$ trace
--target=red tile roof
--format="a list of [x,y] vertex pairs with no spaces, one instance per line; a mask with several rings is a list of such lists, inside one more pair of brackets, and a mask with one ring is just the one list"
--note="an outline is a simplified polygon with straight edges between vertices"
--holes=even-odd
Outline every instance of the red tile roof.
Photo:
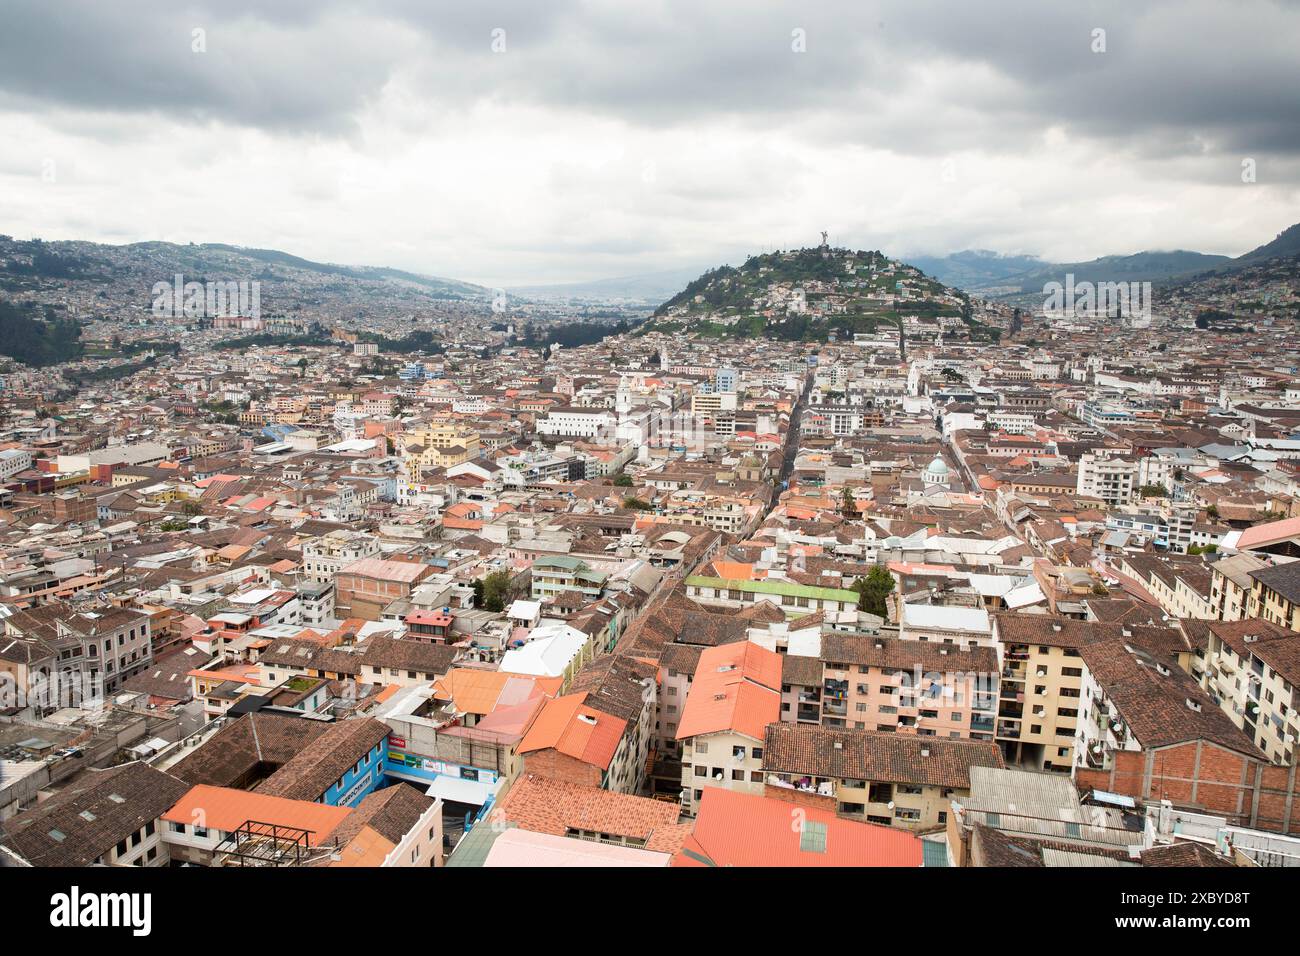
[[547,702],[519,745],[518,750],[521,754],[546,749],[554,749],[578,760],[604,769],[608,768],[627,726],[627,721],[587,706],[585,702],[589,695],[585,692],[564,696]]
[[766,797],[710,787],[703,790],[693,833],[673,860],[673,866],[813,867],[918,867],[922,865],[922,841],[910,832],[885,826],[844,820],[832,812]]
[[767,725],[780,719],[781,656],[747,640],[708,648],[702,652],[678,727],[677,738],[682,739],[710,733],[732,730],[761,741]]

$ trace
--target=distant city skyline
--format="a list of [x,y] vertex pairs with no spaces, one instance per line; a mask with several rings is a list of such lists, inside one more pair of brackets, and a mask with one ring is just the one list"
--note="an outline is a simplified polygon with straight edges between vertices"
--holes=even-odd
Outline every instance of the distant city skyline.
[[464,4],[282,2],[268,12],[249,2],[61,4],[8,2],[0,35],[0,232],[24,238],[227,243],[284,250],[314,260],[401,268],[495,287],[568,283],[709,267],[775,246],[816,245],[825,228],[833,245],[878,249],[900,258],[978,248],[1067,262],[1160,248],[1239,256],[1300,219],[1300,96],[1293,76],[1300,7],[1276,2],[1106,2],[1062,9],[1017,0],[969,5],[898,1],[802,5],[506,3],[483,9]]

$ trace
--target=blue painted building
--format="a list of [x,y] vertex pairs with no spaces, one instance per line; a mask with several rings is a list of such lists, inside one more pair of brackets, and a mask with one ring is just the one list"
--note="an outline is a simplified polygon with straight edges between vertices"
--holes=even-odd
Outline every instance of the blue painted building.
[[367,795],[380,787],[384,780],[384,745],[382,741],[371,748],[334,783],[326,791],[321,801],[332,806],[341,806],[354,807]]

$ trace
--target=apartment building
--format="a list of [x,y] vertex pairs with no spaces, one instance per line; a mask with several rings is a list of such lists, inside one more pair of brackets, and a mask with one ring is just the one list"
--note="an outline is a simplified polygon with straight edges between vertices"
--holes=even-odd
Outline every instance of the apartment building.
[[963,738],[993,740],[1000,673],[995,649],[985,646],[936,644],[912,640],[825,634],[821,640],[822,682],[817,696],[821,709],[818,722],[825,727],[903,733],[926,737]]
[[1251,572],[1267,567],[1264,561],[1250,553],[1242,552],[1219,560],[1211,566],[1211,580],[1210,603],[1213,618],[1224,621],[1238,621],[1247,617],[1250,597],[1253,587]]
[[474,429],[454,421],[435,421],[406,433],[401,438],[406,473],[413,480],[417,480],[424,471],[439,468],[448,468],[476,458],[480,452],[480,437]]
[[690,407],[693,414],[712,416],[727,411],[735,411],[737,407],[737,395],[733,392],[713,392],[711,393],[696,393],[692,395]]
[[555,555],[536,558],[531,567],[530,597],[534,600],[550,599],[566,591],[581,592],[587,600],[592,601],[599,599],[608,578],[608,574],[596,570],[579,558],[563,555]]
[[367,533],[345,530],[336,530],[307,542],[302,547],[302,569],[304,576],[310,580],[322,583],[332,581],[339,570],[347,565],[379,554],[380,548],[377,539]]
[[766,727],[780,720],[781,655],[744,640],[703,650],[678,724],[677,739],[681,745],[682,787],[682,811],[692,816],[706,787],[719,787],[739,792],[761,794],[763,790],[763,750]]
[[1300,716],[1297,712],[1296,686],[1300,683],[1300,634],[1260,618],[1212,623],[1208,629],[1204,686],[1230,720],[1245,732],[1273,763],[1291,765],[1300,732]]
[[792,799],[878,824],[913,829],[929,829],[945,824],[951,802],[969,793],[972,766],[1000,768],[1005,765],[996,743],[795,725],[783,723],[768,726],[764,741],[764,775],[766,793],[780,799]]
[[25,700],[42,707],[80,706],[84,702],[117,692],[125,681],[149,667],[153,659],[150,615],[123,607],[100,612],[73,612],[63,604],[48,604],[15,610],[2,621],[6,645],[0,657],[0,672],[10,673],[16,691]]
[[1151,555],[1126,555],[1119,559],[1119,570],[1137,579],[1157,601],[1164,612],[1171,617],[1181,619],[1206,620],[1215,619],[1216,615],[1213,605],[1213,572],[1197,560],[1173,561]]
[[1247,572],[1252,582],[1248,603],[1248,617],[1257,617],[1292,630],[1300,630],[1300,560],[1272,567],[1263,567]]
[[1096,636],[1091,626],[1083,622],[1051,617],[1010,613],[993,615],[992,625],[1002,663],[995,739],[1000,743],[1008,764],[1032,769],[1068,773],[1072,765],[1082,689],[1083,668],[1078,649]]
[[253,832],[261,827],[272,826],[283,832],[284,843],[297,842],[293,851],[302,858],[310,858],[318,847],[329,846],[333,833],[351,814],[350,808],[324,805],[310,800],[286,798],[233,788],[198,784],[187,791],[165,815],[163,837],[168,857],[176,862],[200,866],[224,865],[236,850],[237,842],[253,842]]
[[1098,498],[1112,506],[1127,505],[1133,501],[1137,478],[1137,462],[1120,456],[1106,457],[1088,453],[1080,457],[1075,491],[1080,497]]

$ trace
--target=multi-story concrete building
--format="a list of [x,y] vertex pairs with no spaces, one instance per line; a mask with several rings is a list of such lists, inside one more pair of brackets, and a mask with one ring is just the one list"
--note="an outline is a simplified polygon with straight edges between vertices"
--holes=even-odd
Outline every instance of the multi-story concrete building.
[[153,663],[150,615],[123,607],[97,613],[74,612],[60,603],[15,610],[3,621],[5,648],[0,657],[0,671],[9,674],[16,694],[28,704],[51,709],[81,705],[117,692],[125,681]]
[[796,796],[802,801],[882,825],[924,830],[945,824],[952,800],[962,798],[970,791],[970,771],[973,766],[1000,768],[1004,765],[998,746],[994,742],[917,737],[910,735],[782,724],[768,726],[764,744],[764,778],[768,793],[786,800]]
[[821,726],[901,733],[930,737],[993,740],[999,681],[997,654],[992,647],[938,644],[882,637],[865,638],[825,634],[821,640],[822,684],[820,690]]
[[1129,504],[1133,500],[1137,477],[1137,462],[1120,456],[1106,457],[1088,453],[1080,457],[1075,493],[1083,497],[1099,498],[1112,506]]
[[380,548],[377,540],[372,536],[363,532],[336,530],[305,543],[302,548],[303,556],[302,566],[304,577],[320,583],[333,581],[337,572],[346,565],[379,554]]
[[600,597],[608,575],[594,569],[581,559],[565,555],[538,557],[531,566],[530,596],[535,600],[545,600],[567,591],[581,592],[587,599],[594,601]]
[[1211,566],[1212,576],[1210,602],[1214,618],[1225,621],[1238,621],[1247,616],[1253,583],[1250,573],[1268,565],[1253,554],[1243,552],[1223,558]]
[[1247,611],[1248,617],[1257,617],[1292,630],[1300,630],[1300,560],[1272,567],[1263,567],[1247,572],[1252,582]]
[[1213,623],[1208,628],[1204,685],[1223,711],[1275,763],[1290,765],[1300,736],[1300,714],[1297,710],[1296,686],[1300,683],[1300,633],[1260,619]]
[[1001,744],[1008,763],[1036,770],[1068,772],[1072,766],[1081,694],[1083,668],[1079,653],[1080,646],[1095,638],[1092,626],[1078,621],[1027,614],[994,614],[993,627],[1002,665],[995,739]]
[[720,787],[741,792],[763,793],[763,745],[767,726],[780,720],[781,656],[747,640],[706,649],[702,652],[678,727],[677,738],[681,744],[682,788],[682,810],[692,816],[705,787]]

